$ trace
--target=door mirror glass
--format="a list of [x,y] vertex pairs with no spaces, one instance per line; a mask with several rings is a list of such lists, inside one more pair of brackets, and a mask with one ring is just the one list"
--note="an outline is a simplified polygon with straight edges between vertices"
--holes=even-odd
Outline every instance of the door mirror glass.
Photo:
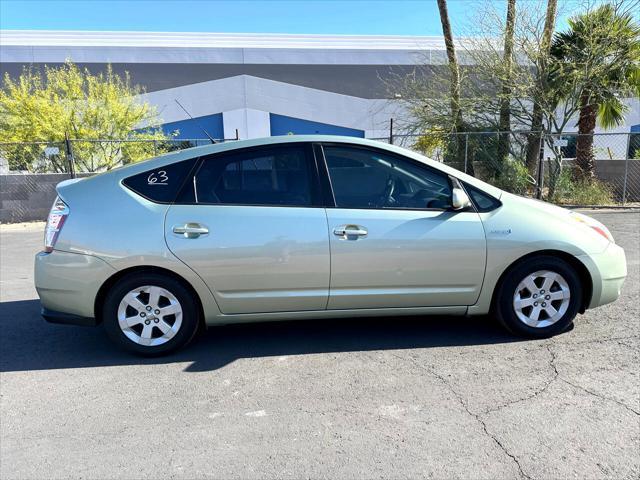
[[453,210],[462,210],[467,208],[472,205],[470,200],[467,194],[462,188],[454,187],[452,191],[452,206]]

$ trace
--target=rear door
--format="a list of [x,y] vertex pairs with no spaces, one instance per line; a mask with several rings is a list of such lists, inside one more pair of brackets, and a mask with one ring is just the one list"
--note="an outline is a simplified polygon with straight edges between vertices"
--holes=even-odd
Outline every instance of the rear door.
[[450,209],[451,186],[449,177],[441,172],[407,158],[382,150],[352,145],[335,144],[322,146],[336,207],[327,209],[331,248],[331,281],[328,309],[449,306],[473,305],[478,298],[484,275],[486,254],[485,234],[479,215],[473,210],[455,212]]
[[310,144],[299,143],[280,146],[267,146],[217,154],[204,159],[187,188],[169,209],[165,220],[165,237],[171,251],[201,276],[213,291],[222,313],[229,314],[273,312],[325,309],[328,297],[330,259],[326,215],[320,201],[316,164]]

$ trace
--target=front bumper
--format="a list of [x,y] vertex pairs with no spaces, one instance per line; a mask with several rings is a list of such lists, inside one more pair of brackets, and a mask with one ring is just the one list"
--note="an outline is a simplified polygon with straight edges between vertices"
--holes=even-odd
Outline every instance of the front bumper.
[[41,302],[45,319],[54,323],[91,324],[88,319],[94,319],[95,299],[100,288],[108,278],[117,271],[98,257],[54,250],[50,253],[41,252],[36,255],[34,272],[35,286]]
[[588,308],[592,308],[610,303],[616,300],[620,295],[621,289],[627,274],[626,256],[622,248],[612,243],[600,254],[583,255],[578,257],[587,267],[590,271],[593,283],[593,288],[591,301]]

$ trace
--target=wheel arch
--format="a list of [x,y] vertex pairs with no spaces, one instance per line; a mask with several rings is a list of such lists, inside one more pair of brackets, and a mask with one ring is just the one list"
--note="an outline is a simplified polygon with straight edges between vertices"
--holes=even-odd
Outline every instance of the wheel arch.
[[196,307],[198,312],[200,328],[204,328],[205,320],[203,304],[201,299],[197,292],[191,283],[178,274],[168,269],[155,266],[136,266],[120,270],[115,273],[104,282],[99,289],[94,302],[94,313],[97,325],[102,323],[102,306],[109,290],[119,281],[123,278],[132,274],[149,273],[161,274],[169,277],[181,283],[184,287],[188,289],[196,301]]
[[549,249],[531,252],[513,261],[501,274],[498,281],[495,286],[492,294],[491,305],[493,310],[498,292],[502,287],[504,280],[509,272],[514,268],[532,258],[542,256],[549,256],[559,258],[565,261],[574,268],[580,280],[583,289],[582,302],[580,306],[579,313],[584,313],[591,301],[593,293],[593,281],[590,273],[586,266],[577,258],[573,254],[558,250]]

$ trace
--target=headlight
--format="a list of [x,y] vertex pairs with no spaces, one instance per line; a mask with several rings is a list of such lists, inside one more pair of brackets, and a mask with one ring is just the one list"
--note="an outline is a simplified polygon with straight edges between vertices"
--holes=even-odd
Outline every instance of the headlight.
[[594,219],[586,215],[576,212],[571,212],[570,216],[572,219],[589,227],[612,243],[615,243],[614,239],[611,233],[607,227],[601,223]]

